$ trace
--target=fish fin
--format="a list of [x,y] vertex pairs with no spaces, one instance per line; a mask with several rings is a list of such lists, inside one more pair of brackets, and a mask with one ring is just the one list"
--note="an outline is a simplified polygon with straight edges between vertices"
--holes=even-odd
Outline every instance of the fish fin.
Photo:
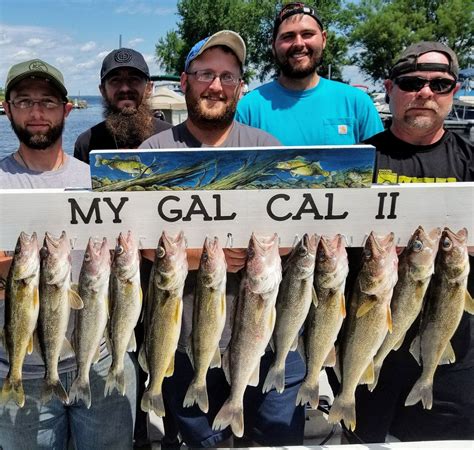
[[10,399],[14,400],[18,407],[21,408],[25,405],[25,396],[23,387],[22,380],[16,380],[13,382],[8,376],[4,381],[2,391],[0,397],[0,404],[7,404]]
[[180,301],[178,301],[176,305],[176,306],[173,318],[175,324],[177,324],[181,318],[182,316],[182,302]]
[[296,402],[296,406],[300,405],[305,406],[308,402],[313,409],[317,409],[319,402],[319,380],[317,379],[315,385],[311,385],[307,380],[304,381],[298,390]]
[[277,308],[273,307],[269,316],[269,319],[268,324],[269,328],[268,329],[273,331],[275,326],[276,318],[276,309]]
[[173,356],[172,356],[166,372],[165,375],[165,377],[169,377],[173,375],[174,371],[174,368],[175,356],[173,353]]
[[160,392],[156,394],[152,394],[148,388],[144,393],[142,397],[141,404],[141,408],[144,412],[148,412],[152,411],[159,417],[165,417],[165,411],[162,393]]
[[295,338],[290,348],[290,351],[296,351],[296,350],[298,346],[299,337],[298,334],[295,337]]
[[400,338],[393,348],[392,350],[397,351],[402,345],[405,339],[406,333],[406,331]]
[[35,287],[33,294],[33,303],[34,307],[38,307],[39,303],[39,288],[37,287]]
[[324,367],[334,367],[336,364],[336,351],[334,345],[330,350],[323,364]]
[[[267,374],[264,384],[262,388],[262,392],[265,393],[270,392],[273,387],[278,393],[282,393],[285,387],[285,366],[281,367],[276,365],[275,361],[271,366]],[[257,382],[254,386],[258,385],[258,379]],[[249,383],[251,386],[253,385]]]
[[341,294],[341,313],[343,318],[345,318],[347,313],[345,303],[345,296],[342,292]]
[[146,373],[149,373],[145,350],[145,344],[142,344],[139,352],[138,359],[140,366]]
[[69,394],[70,399],[71,403],[78,402],[82,400],[88,410],[91,405],[91,394],[90,385],[88,380],[81,380],[78,375],[74,381],[70,389]]
[[392,333],[393,326],[392,317],[391,313],[390,304],[387,304],[387,320],[388,332],[391,333]]
[[141,307],[143,304],[143,291],[140,286],[139,291],[139,301]]
[[359,318],[363,316],[369,312],[377,303],[377,301],[375,300],[368,299],[364,300],[357,310],[356,317],[357,318]]
[[299,354],[303,361],[306,361],[306,354],[304,337],[302,335],[298,337],[298,345],[297,350]]
[[26,350],[28,355],[31,355],[33,351],[34,345],[33,340],[33,336],[32,334],[28,343],[27,350]]
[[68,293],[69,303],[71,308],[74,309],[78,310],[83,308],[84,304],[81,298],[78,294],[78,293],[71,289],[69,289]]
[[221,355],[219,346],[218,345],[214,354],[210,364],[210,368],[217,368],[221,367]]
[[454,351],[451,342],[448,342],[448,343],[439,362],[439,365],[454,363],[456,359]]
[[63,342],[59,358],[59,360],[64,360],[75,356],[75,353],[68,339],[65,337],[63,341]]
[[233,432],[237,437],[242,437],[244,429],[243,412],[243,406],[240,404],[235,406],[227,400],[226,401],[216,416],[213,422],[212,429],[215,430],[222,430],[230,425]]
[[474,314],[474,301],[472,297],[466,288],[465,297],[465,308],[466,312],[471,313],[469,314]]
[[229,385],[231,385],[230,368],[230,363],[229,359],[230,355],[229,347],[227,347],[222,356],[222,368],[224,372],[225,376],[226,379]]
[[336,376],[340,384],[342,379],[341,372],[340,358],[339,351],[340,351],[339,346],[335,346],[336,356],[336,363],[333,369]]
[[113,392],[115,388],[123,397],[125,394],[125,378],[123,369],[121,370],[116,370],[114,366],[111,366],[108,373],[105,385],[104,392],[104,396],[114,393]]
[[128,344],[127,349],[128,352],[135,352],[137,349],[137,345],[136,340],[135,333],[136,332],[132,331]]
[[248,384],[250,386],[258,386],[259,382],[260,363],[260,361],[259,361],[256,366],[250,377]]
[[41,403],[44,404],[48,403],[55,395],[63,404],[68,405],[69,403],[69,399],[68,395],[59,379],[51,382],[45,382],[41,395]]
[[340,396],[337,396],[334,401],[329,412],[328,421],[329,423],[334,424],[343,421],[345,425],[350,431],[354,431],[356,427],[355,399],[355,398],[349,402],[344,402]]
[[127,159],[127,160],[141,163],[141,160],[139,156],[137,155],[133,155],[128,158]]
[[226,294],[224,291],[221,296],[221,305],[220,303],[221,309],[221,317],[224,317],[226,313]]
[[183,403],[183,407],[192,407],[196,403],[203,413],[207,413],[209,409],[209,405],[206,384],[199,385],[193,380],[189,386],[184,399]]
[[273,334],[272,337],[270,339],[269,344],[270,348],[273,353],[276,353],[274,340],[273,338]]
[[319,302],[318,299],[316,291],[313,285],[312,290],[312,301],[315,307],[317,307]]
[[191,335],[188,340],[188,343],[186,347],[186,352],[194,371],[194,362],[192,346],[192,340]]
[[368,384],[368,389],[371,393],[374,390],[378,383],[379,376],[380,374],[381,366],[375,366],[375,363],[374,366],[374,378],[373,382]]
[[420,350],[421,344],[420,336],[416,336],[413,340],[410,346],[409,350],[412,355],[421,367],[421,354]]
[[37,329],[35,329],[35,330],[33,333],[33,348],[35,352],[41,355],[41,347]]
[[364,384],[372,384],[374,381],[374,364],[372,359],[371,361],[364,372],[358,383],[359,385]]
[[428,383],[424,382],[421,378],[419,378],[408,395],[405,402],[405,406],[409,406],[414,405],[421,401],[424,409],[430,410],[432,407],[433,400],[432,383]]
[[98,362],[100,358],[100,346],[97,348],[92,361],[92,364],[94,364]]

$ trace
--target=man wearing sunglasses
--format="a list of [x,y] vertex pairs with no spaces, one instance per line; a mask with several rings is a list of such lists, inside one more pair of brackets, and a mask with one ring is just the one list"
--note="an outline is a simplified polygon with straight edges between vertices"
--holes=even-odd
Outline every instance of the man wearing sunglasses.
[[[456,134],[444,128],[444,120],[450,111],[454,94],[457,90],[458,63],[456,55],[449,47],[437,42],[419,42],[408,47],[400,56],[392,68],[390,76],[385,85],[393,118],[391,128],[365,141],[377,147],[375,182],[388,184],[409,182],[435,182],[440,183],[474,181],[474,158],[473,145]],[[404,406],[406,398],[422,371],[409,350],[420,323],[415,323],[408,332],[400,349],[391,352],[384,362],[377,385],[371,393],[364,386],[359,387],[356,394],[356,435],[365,442],[384,442],[388,433],[403,441],[446,440],[474,439],[474,316],[464,312],[461,322],[451,341],[456,359],[455,363],[439,366],[434,377],[432,410],[424,410],[420,402],[413,406]],[[468,292],[474,292],[474,277],[471,269],[468,284]],[[471,255],[469,264],[474,265],[474,259]],[[353,443],[359,443],[358,439],[352,438]]]
[[316,71],[322,60],[327,37],[327,33],[319,16],[313,8],[303,3],[289,3],[282,8],[275,18],[272,39],[272,51],[279,70],[278,78],[255,89],[241,99],[237,111],[237,121],[268,131],[285,145],[349,145],[358,143],[383,130],[382,122],[372,101],[368,95],[359,89],[348,85],[321,77]]

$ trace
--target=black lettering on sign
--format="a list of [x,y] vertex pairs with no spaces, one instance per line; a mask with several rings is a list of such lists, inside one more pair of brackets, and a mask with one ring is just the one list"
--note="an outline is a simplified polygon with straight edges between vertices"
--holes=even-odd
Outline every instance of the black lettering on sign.
[[398,192],[391,192],[390,195],[391,199],[390,210],[389,214],[386,217],[383,213],[384,209],[385,199],[387,197],[387,193],[378,193],[379,200],[379,204],[378,213],[375,217],[375,219],[397,219],[396,210],[396,200],[400,193]]
[[158,205],[158,213],[160,217],[164,220],[168,222],[174,222],[179,221],[182,217],[182,213],[180,209],[171,209],[170,208],[169,213],[174,215],[172,216],[166,216],[163,210],[164,205],[169,201],[174,201],[179,202],[180,198],[176,196],[170,195],[171,196],[166,196],[161,200],[160,201]]
[[121,197],[120,200],[120,204],[116,207],[112,204],[112,199],[104,196],[103,200],[110,208],[113,212],[115,217],[113,220],[113,223],[120,223],[122,222],[119,216],[119,214],[121,210],[124,205],[129,199],[130,198],[125,197]]
[[100,224],[98,223],[103,223],[100,216],[100,210],[99,206],[100,198],[95,198],[93,199],[87,215],[85,215],[74,198],[69,198],[68,201],[71,206],[71,219],[70,224],[78,224],[78,221],[76,217],[76,212],[85,224],[89,223],[91,219],[93,214],[95,213],[95,223]]
[[286,194],[277,194],[269,199],[268,204],[267,202],[266,210],[269,217],[276,221],[283,221],[288,220],[292,216],[291,212],[284,216],[278,216],[273,213],[272,209],[273,203],[277,200],[282,199],[286,201],[290,200],[290,196]]
[[221,195],[219,194],[214,194],[213,197],[216,201],[216,213],[214,219],[214,220],[218,221],[225,220],[232,220],[236,217],[236,213],[234,212],[227,216],[222,215],[221,200]]
[[347,211],[339,215],[334,215],[333,212],[333,202],[334,194],[330,193],[324,195],[328,198],[328,205],[327,214],[324,219],[331,220],[343,219],[347,217],[348,213]]
[[292,220],[301,220],[302,214],[313,214],[315,220],[322,220],[323,216],[319,212],[313,198],[311,194],[303,194],[304,200],[300,208],[296,214],[292,218]]
[[199,214],[203,215],[203,220],[206,221],[212,221],[212,217],[208,214],[206,209],[199,196],[200,195],[190,195],[193,200],[187,214],[181,219],[184,221],[191,221],[191,217],[192,215]]

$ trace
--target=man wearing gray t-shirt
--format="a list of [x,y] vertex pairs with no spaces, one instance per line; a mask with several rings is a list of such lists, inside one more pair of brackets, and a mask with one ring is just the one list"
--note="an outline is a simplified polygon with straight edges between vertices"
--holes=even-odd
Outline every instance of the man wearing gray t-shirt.
[[[24,358],[22,373],[25,400],[18,404],[10,398],[11,389],[6,381],[10,363],[5,347],[0,346],[0,403],[4,404],[0,418],[0,448],[10,449],[41,448],[67,448],[69,439],[73,441],[76,449],[104,448],[125,449],[132,448],[133,428],[136,398],[136,376],[134,363],[126,355],[125,376],[127,380],[127,396],[116,395],[104,397],[104,385],[111,359],[103,343],[98,362],[91,367],[90,376],[92,404],[90,408],[82,402],[71,404],[64,404],[56,397],[44,403],[41,397],[44,385],[45,366],[41,355],[36,351]],[[62,134],[65,120],[73,106],[67,102],[67,92],[61,72],[46,62],[37,59],[16,64],[10,68],[6,80],[4,108],[19,142],[18,150],[0,161],[0,189],[77,188],[91,188],[90,166],[65,154],[62,145]],[[77,373],[75,358],[67,358],[59,361],[58,370],[61,383],[68,390]],[[6,279],[12,258],[4,252],[0,252],[0,278]],[[84,252],[72,251],[73,278],[77,279]],[[5,311],[4,291],[0,291],[0,329],[3,328]],[[74,322],[72,313],[67,333],[69,340]]]
[[[189,115],[185,122],[151,137],[142,143],[139,148],[151,149],[158,148],[238,147],[273,146],[281,145],[274,137],[261,130],[238,123],[234,119],[237,103],[243,90],[242,69],[245,59],[245,44],[238,34],[225,29],[197,43],[188,54],[185,64],[185,70],[181,76],[181,87],[184,93]],[[164,379],[162,388],[166,411],[166,421],[171,416],[176,422],[178,430],[186,445],[190,447],[232,447],[230,440],[232,435],[230,428],[218,431],[211,429],[216,414],[230,393],[222,368],[209,370],[207,376],[207,385],[209,401],[209,413],[203,413],[196,404],[188,409],[183,407],[184,396],[193,377],[193,370],[185,350],[192,326],[193,300],[200,250],[188,250],[189,272],[184,293],[182,328],[175,360],[174,375]],[[261,445],[270,446],[286,439],[288,445],[292,445],[292,433],[294,406],[296,393],[289,387],[280,395],[275,390],[263,395],[260,387],[247,387],[244,403],[245,437]],[[238,291],[240,277],[238,271],[245,266],[246,249],[224,249],[228,270],[226,290],[227,313],[226,324],[219,346],[223,352],[230,340],[231,328],[230,313]],[[265,378],[272,356],[268,351],[262,359],[260,371],[261,379]]]

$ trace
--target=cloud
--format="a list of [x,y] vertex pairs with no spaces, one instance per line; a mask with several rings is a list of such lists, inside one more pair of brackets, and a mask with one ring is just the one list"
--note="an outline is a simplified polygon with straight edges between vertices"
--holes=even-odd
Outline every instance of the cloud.
[[129,40],[127,44],[128,47],[134,48],[136,45],[141,43],[144,42],[144,39],[140,38],[134,38],[136,39]]
[[44,43],[43,39],[39,38],[30,38],[32,39],[28,39],[25,43],[26,46],[33,47],[41,45]]
[[114,12],[118,14],[139,15],[151,15],[164,16],[174,14],[176,11],[176,7],[159,7],[149,3],[142,2],[138,2],[133,0],[129,0],[122,5],[117,7]]
[[80,47],[80,51],[82,52],[86,52],[92,50],[96,47],[96,43],[94,41],[90,41]]

